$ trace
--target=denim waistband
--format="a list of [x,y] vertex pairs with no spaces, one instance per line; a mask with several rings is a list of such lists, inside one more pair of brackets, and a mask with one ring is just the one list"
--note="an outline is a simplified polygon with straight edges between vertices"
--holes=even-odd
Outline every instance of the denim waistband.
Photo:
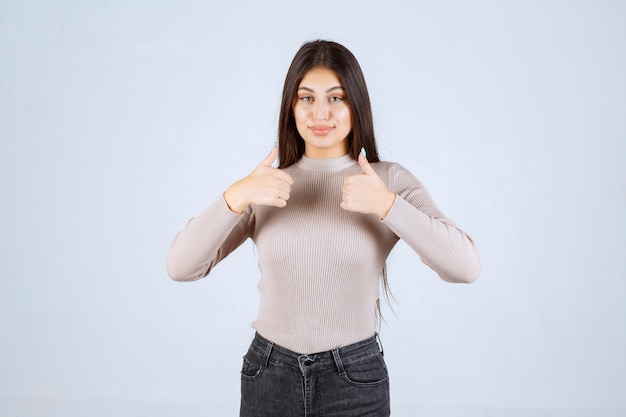
[[359,342],[328,351],[312,354],[301,354],[275,344],[261,336],[257,332],[251,344],[250,348],[264,358],[264,363],[271,362],[277,364],[299,368],[302,373],[317,370],[332,368],[338,369],[340,373],[343,373],[343,366],[373,355],[382,354],[381,346],[379,345],[378,334]]

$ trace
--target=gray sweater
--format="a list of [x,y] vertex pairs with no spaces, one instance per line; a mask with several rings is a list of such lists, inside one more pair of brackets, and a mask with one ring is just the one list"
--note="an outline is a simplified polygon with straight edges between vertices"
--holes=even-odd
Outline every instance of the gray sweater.
[[173,280],[192,281],[204,277],[223,259],[250,237],[257,247],[261,276],[259,284],[260,300],[259,315],[252,325],[261,335],[279,345],[298,353],[309,354],[333,349],[363,340],[374,335],[378,325],[377,305],[380,275],[387,256],[399,239],[403,240],[444,280],[450,282],[473,282],[479,274],[480,262],[474,242],[436,207],[427,191],[410,172],[398,164],[385,162],[372,163],[372,167],[390,190],[396,193],[396,199],[387,216],[382,221],[375,216],[346,211],[340,207],[342,184],[346,176],[361,173],[358,163],[348,155],[332,159],[312,159],[304,157],[297,163],[285,169],[294,180],[287,207],[250,206],[241,214],[233,213],[221,197],[179,232],[172,243],[167,257],[167,273]]

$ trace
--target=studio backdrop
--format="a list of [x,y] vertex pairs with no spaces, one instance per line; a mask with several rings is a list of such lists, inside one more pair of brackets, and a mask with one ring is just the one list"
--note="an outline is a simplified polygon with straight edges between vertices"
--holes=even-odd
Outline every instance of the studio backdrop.
[[259,273],[255,248],[249,240],[204,279],[194,283],[172,282],[165,273],[166,252],[176,232],[217,198],[233,182],[248,174],[267,154],[276,138],[282,84],[293,55],[305,41],[321,38],[343,43],[359,58],[370,92],[381,159],[402,163],[422,181],[442,211],[473,237],[479,249],[483,269],[476,284],[446,284],[401,241],[388,259],[388,277],[395,299],[384,305],[381,337],[391,378],[393,416],[455,417],[460,416],[626,416],[626,95],[626,3],[618,1],[338,1],[298,2],[276,1],[0,1],[0,416],[237,416],[241,361],[255,330],[249,326],[257,314]]

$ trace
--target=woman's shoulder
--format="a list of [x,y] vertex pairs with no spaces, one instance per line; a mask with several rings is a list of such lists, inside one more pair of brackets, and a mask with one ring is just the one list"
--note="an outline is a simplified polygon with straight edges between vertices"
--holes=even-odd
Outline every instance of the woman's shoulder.
[[384,182],[389,185],[396,184],[403,184],[406,186],[421,186],[420,182],[413,172],[398,162],[386,161],[382,161],[371,164],[374,169]]
[[382,169],[390,169],[395,166],[401,166],[398,162],[382,160],[377,162],[372,162],[371,165],[374,166],[380,167]]
[[386,173],[393,174],[410,173],[410,171],[398,162],[388,161],[381,161],[377,162],[371,163],[372,167],[379,173]]

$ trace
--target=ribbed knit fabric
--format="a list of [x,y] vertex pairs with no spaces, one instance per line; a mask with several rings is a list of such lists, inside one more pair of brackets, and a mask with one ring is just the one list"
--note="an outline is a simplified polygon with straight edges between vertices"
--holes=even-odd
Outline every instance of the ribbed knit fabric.
[[423,186],[411,173],[398,164],[385,162],[373,163],[372,166],[390,190],[396,193],[396,199],[386,218],[382,221],[376,216],[350,212],[341,208],[341,187],[346,176],[361,173],[358,163],[348,155],[332,159],[312,159],[304,157],[297,163],[285,169],[293,178],[292,190],[286,207],[252,206],[239,215],[232,212],[221,197],[177,234],[168,253],[167,270],[172,280],[193,281],[207,275],[215,265],[250,237],[257,247],[261,278],[259,283],[260,305],[258,318],[251,324],[262,336],[292,351],[307,354],[330,350],[366,339],[376,333],[380,274],[387,256],[400,238],[418,253],[424,263],[431,267],[443,279],[450,282],[472,282],[477,278],[480,268],[477,250],[471,238],[440,212]]

